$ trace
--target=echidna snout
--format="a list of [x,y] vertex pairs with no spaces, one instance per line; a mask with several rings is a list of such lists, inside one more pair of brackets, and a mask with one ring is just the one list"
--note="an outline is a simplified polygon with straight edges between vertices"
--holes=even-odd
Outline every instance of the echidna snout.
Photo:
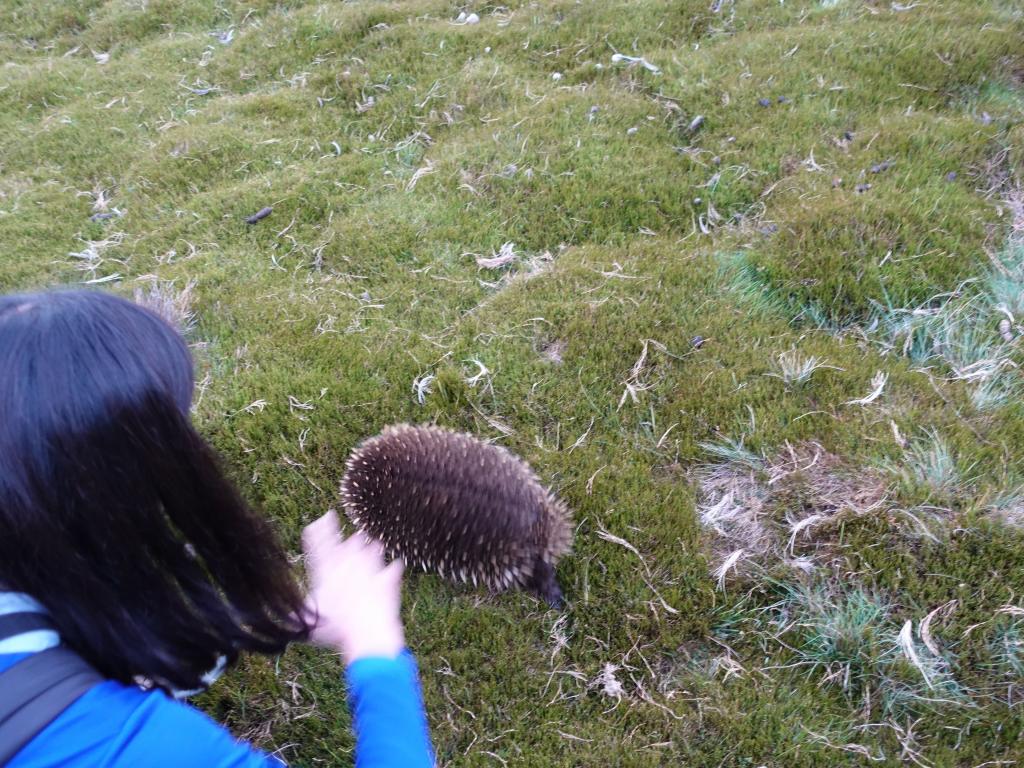
[[559,609],[564,606],[563,594],[557,579],[554,567],[542,558],[538,557],[534,564],[532,573],[525,586],[530,590],[547,601],[552,608]]
[[402,558],[409,567],[434,572],[456,581],[480,583],[497,592],[516,587],[527,588],[554,606],[562,606],[562,593],[556,579],[555,564],[570,548],[572,535],[571,516],[566,506],[543,486],[526,463],[503,448],[483,442],[471,436],[432,426],[418,427],[399,425],[363,442],[351,453],[341,485],[342,499],[348,517],[367,534],[383,543],[390,557]]

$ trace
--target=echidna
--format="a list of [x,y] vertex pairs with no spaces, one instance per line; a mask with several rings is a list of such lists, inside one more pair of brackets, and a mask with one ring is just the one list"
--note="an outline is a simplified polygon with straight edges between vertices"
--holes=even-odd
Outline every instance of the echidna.
[[555,575],[555,563],[570,547],[572,535],[570,510],[542,485],[528,465],[505,449],[481,441],[469,435],[433,426],[397,425],[360,444],[350,456],[341,485],[342,500],[348,516],[357,527],[382,542],[389,556],[402,558],[406,564],[456,580],[484,584],[496,592],[517,586],[530,589],[556,607],[562,604],[562,594]]

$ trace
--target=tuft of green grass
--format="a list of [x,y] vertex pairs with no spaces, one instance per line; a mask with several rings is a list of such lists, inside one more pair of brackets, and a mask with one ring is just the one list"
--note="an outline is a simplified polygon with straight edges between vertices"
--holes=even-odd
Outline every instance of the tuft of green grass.
[[753,310],[768,316],[780,316],[786,313],[788,306],[772,288],[765,275],[765,270],[754,265],[747,254],[741,252],[725,253],[719,255],[719,277],[736,296]]
[[709,456],[721,462],[742,465],[754,471],[762,471],[765,467],[765,459],[752,451],[744,445],[743,439],[735,440],[726,437],[719,441],[700,443],[699,447]]
[[[880,329],[881,344],[923,366],[938,361],[949,370],[951,379],[971,384],[970,396],[973,404],[980,411],[992,410],[1010,403],[1019,392],[1020,380],[1017,372],[1020,357],[1016,342],[1020,334],[1019,318],[1024,307],[1024,250],[1015,231],[1009,236],[1006,246],[995,256],[983,279],[963,284],[950,294],[938,297],[913,310],[877,307],[871,327]],[[1011,201],[1011,209],[1015,210],[1013,227],[1024,227],[1024,207]],[[1022,195],[1016,188],[1012,193],[1015,199]]]
[[1024,488],[1019,487],[1003,489],[998,495],[987,507],[987,511],[998,520],[1010,526],[1019,527],[1024,525]]
[[1004,679],[1019,680],[1024,676],[1024,621],[1020,617],[1020,609],[999,617],[995,625],[991,630],[987,648],[991,661],[992,670]]
[[790,590],[787,607],[801,639],[794,647],[793,666],[820,680],[820,684],[835,687],[852,700],[859,702],[865,717],[877,713],[888,719],[947,705],[962,705],[969,702],[964,687],[952,676],[950,658],[935,653],[915,635],[913,622],[909,619],[901,625],[894,619],[892,606],[879,595],[857,588],[836,593],[820,586]]
[[800,625],[806,639],[798,648],[798,659],[809,667],[808,674],[822,674],[826,682],[832,682],[845,691],[860,696],[876,674],[876,669],[886,664],[894,651],[891,634],[885,631],[889,610],[879,599],[859,589],[833,602],[827,595],[810,592],[798,593],[794,600],[800,616]]
[[900,459],[896,462],[888,461],[882,466],[898,480],[903,493],[912,498],[923,495],[927,499],[945,500],[955,497],[966,481],[958,458],[946,439],[935,430],[927,430],[907,444]]

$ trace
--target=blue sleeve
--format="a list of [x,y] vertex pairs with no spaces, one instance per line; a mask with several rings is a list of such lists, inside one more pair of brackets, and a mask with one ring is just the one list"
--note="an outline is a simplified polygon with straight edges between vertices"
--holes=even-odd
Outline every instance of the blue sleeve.
[[284,768],[284,763],[256,750],[246,743],[236,741],[230,732],[197,709],[173,700],[160,693],[149,698],[157,704],[149,712],[139,711],[125,725],[126,738],[112,763],[119,766],[167,765],[182,766],[208,766],[212,768]]
[[356,768],[432,768],[435,764],[422,699],[415,660],[407,650],[395,658],[371,658],[359,659],[348,666],[346,673],[349,688],[350,706],[356,738]]
[[68,768],[102,765],[111,768],[202,766],[210,768],[284,768],[281,762],[234,739],[230,733],[197,709],[171,699],[160,691],[145,692],[110,681],[96,686],[74,703],[17,754],[9,764],[10,768],[36,768],[58,765]]

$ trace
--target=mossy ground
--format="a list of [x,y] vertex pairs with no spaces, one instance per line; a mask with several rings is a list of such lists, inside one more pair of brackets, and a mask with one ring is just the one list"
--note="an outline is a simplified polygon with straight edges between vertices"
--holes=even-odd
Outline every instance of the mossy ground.
[[[8,0],[0,9],[0,280],[3,291],[85,282],[128,294],[155,279],[195,285],[193,342],[202,385],[195,418],[294,552],[302,526],[333,506],[344,458],[358,440],[395,421],[432,421],[492,438],[527,458],[576,511],[576,547],[559,572],[572,607],[558,615],[524,594],[488,596],[421,575],[408,578],[404,609],[441,765],[614,766],[1012,765],[1021,759],[1024,561],[1023,412],[1017,396],[978,399],[976,369],[956,369],[939,343],[911,356],[883,332],[895,309],[939,311],[944,301],[965,301],[1005,392],[1016,393],[1019,325],[1002,344],[997,310],[973,298],[991,267],[990,255],[1023,249],[1024,15],[1013,1],[930,0],[926,3],[692,0],[583,3],[551,0],[469,8],[437,0],[338,2],[154,0]],[[276,659],[249,658],[200,702],[215,718],[296,764],[349,765],[352,746],[338,659],[299,647]],[[716,461],[702,445],[738,441],[758,459],[769,551],[812,559],[811,574],[765,556],[716,580],[715,530],[702,525],[697,467]],[[827,534],[788,538],[790,527],[822,510],[814,474],[771,491],[771,457],[813,445],[848,469],[886,477],[885,504],[835,518]],[[800,378],[779,357],[790,352],[828,365]],[[494,270],[477,266],[511,241],[516,261]],[[863,405],[844,405],[870,393],[879,370],[888,376],[881,396]],[[957,687],[949,697],[935,695],[928,669]],[[611,60],[615,52],[646,58],[661,71]],[[274,213],[251,226],[243,218],[270,204]],[[460,11],[480,13],[479,24],[453,24]],[[910,651],[896,635],[911,621]],[[858,613],[868,594],[882,609]]]

